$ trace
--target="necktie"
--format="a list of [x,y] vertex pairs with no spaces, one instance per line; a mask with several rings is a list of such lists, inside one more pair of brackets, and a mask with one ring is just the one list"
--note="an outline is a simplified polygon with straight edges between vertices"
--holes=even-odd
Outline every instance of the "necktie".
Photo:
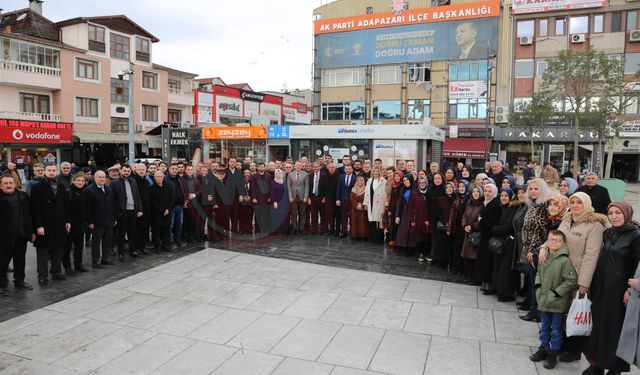
[[317,195],[318,176],[318,173],[315,173],[314,176],[314,181],[313,194],[316,195]]
[[347,175],[346,178],[346,186],[348,187],[350,183],[350,175]]

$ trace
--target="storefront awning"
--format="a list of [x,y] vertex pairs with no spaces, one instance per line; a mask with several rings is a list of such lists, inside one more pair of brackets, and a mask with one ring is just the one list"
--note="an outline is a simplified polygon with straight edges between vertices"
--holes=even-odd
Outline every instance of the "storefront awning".
[[[484,138],[460,137],[462,138],[446,138],[443,147],[443,157],[452,158],[460,158],[483,159],[485,158]],[[488,138],[488,150],[490,150],[492,142],[492,138]]]
[[[128,144],[128,134],[116,134],[112,133],[108,134],[103,133],[99,133],[79,132],[75,131],[74,136],[79,138],[81,143],[114,144]],[[146,138],[137,134],[135,136],[135,143],[139,144],[143,144],[147,143]]]

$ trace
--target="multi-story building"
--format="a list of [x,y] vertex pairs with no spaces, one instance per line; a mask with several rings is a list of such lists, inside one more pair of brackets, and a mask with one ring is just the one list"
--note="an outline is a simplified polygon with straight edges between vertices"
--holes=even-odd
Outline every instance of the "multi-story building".
[[[129,84],[133,93],[136,154],[141,156],[149,153],[145,132],[165,122],[171,122],[186,126],[191,123],[192,89],[193,74],[153,64],[153,45],[159,39],[125,16],[78,17],[54,23],[42,15],[42,0],[31,0],[28,8],[0,14],[0,34],[4,53],[0,61],[0,119],[52,121],[61,123],[60,127],[73,130],[73,139],[69,133],[60,138],[66,143],[56,144],[44,142],[53,138],[42,134],[45,140],[36,144],[0,138],[7,145],[3,153],[7,158],[26,165],[45,158],[58,161],[67,160],[82,164],[91,157],[101,166],[118,160],[123,161],[128,152]],[[41,130],[59,126],[37,122],[29,124]]]

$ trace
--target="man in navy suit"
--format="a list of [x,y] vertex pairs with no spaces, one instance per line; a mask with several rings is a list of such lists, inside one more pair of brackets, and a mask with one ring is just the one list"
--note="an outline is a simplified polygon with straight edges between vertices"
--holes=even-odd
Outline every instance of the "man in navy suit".
[[109,260],[112,245],[111,241],[112,237],[113,227],[116,222],[116,214],[113,190],[109,185],[106,185],[106,174],[102,171],[97,171],[94,177],[94,183],[85,189],[85,197],[87,221],[88,226],[92,231],[92,264],[93,268],[100,268],[104,265],[113,265]]
[[351,165],[345,165],[344,168],[345,174],[340,176],[336,189],[336,205],[340,208],[341,216],[341,224],[340,237],[343,238],[348,236],[348,226],[350,219],[351,212],[350,195],[352,189],[355,184],[356,177],[353,173],[353,169]]

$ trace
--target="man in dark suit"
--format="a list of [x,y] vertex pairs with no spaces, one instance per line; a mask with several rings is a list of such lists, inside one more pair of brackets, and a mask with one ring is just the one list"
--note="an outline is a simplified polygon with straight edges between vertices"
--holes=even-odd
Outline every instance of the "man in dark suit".
[[472,22],[466,22],[457,26],[456,31],[456,42],[460,50],[459,59],[470,59],[487,58],[488,54],[487,48],[481,46],[476,43],[477,30],[476,25]]
[[349,155],[344,155],[342,159],[342,166],[338,168],[337,167],[337,171],[338,175],[344,175],[345,173],[345,166],[350,165],[352,164]]
[[242,190],[243,176],[243,172],[240,168],[236,158],[232,156],[229,160],[227,169],[226,170],[226,178],[233,188],[234,200],[231,210],[230,214],[231,226],[231,231],[236,233],[240,232],[239,223],[240,201],[240,191]]
[[239,210],[239,227],[240,233],[247,234],[253,234],[253,217],[254,217],[250,194],[251,190],[251,174],[249,170],[244,170],[242,183],[240,184],[239,199],[241,200]]
[[536,163],[534,160],[530,160],[528,164],[523,170],[523,177],[525,184],[531,179],[535,178],[536,177],[535,173],[535,169]]
[[51,272],[53,280],[67,280],[61,269],[62,251],[68,234],[71,230],[69,207],[69,197],[64,184],[56,179],[57,173],[57,166],[51,162],[45,166],[45,180],[33,187],[31,194],[32,222],[37,236],[35,243],[37,254],[37,268],[39,284],[43,286],[48,285],[48,264],[49,258],[51,263]]
[[597,185],[598,177],[595,172],[589,172],[585,174],[585,184],[576,190],[577,192],[581,192],[585,193],[590,196],[592,202],[592,206],[596,212],[606,215],[608,207],[611,202],[610,196],[607,189],[603,186]]
[[86,188],[85,192],[86,216],[86,220],[88,227],[92,232],[91,251],[92,249],[92,268],[102,268],[102,265],[113,265],[109,260],[112,247],[112,240],[113,228],[116,222],[116,214],[112,187],[106,184],[107,178],[105,172],[101,171],[97,171],[94,176],[95,183]]
[[170,226],[170,219],[171,211],[174,207],[175,199],[174,193],[169,181],[165,177],[162,171],[156,171],[153,176],[154,180],[154,184],[149,189],[151,222],[152,228],[153,241],[156,253],[163,251],[169,251],[170,242],[169,238]]
[[340,237],[343,238],[348,236],[348,229],[351,213],[350,194],[352,189],[355,184],[356,177],[353,173],[352,165],[347,165],[343,168],[345,169],[345,174],[339,177],[336,189],[336,204],[340,209],[341,214]]
[[141,197],[136,182],[133,178],[130,178],[131,172],[131,168],[127,163],[121,166],[121,177],[117,180],[113,181],[111,185],[114,193],[114,201],[116,205],[117,221],[116,232],[117,230],[117,243],[119,260],[125,263],[125,235],[127,236],[129,245],[129,251],[131,256],[136,257],[140,255],[137,251],[135,239],[136,233],[136,219],[143,216]]
[[146,180],[147,168],[144,163],[138,163],[133,166],[134,170],[133,177],[136,183],[140,197],[143,215],[137,218],[136,225],[136,247],[138,252],[144,254],[151,254],[146,250],[146,246],[149,242],[150,215],[149,186]]
[[288,198],[291,204],[291,218],[292,232],[304,232],[305,226],[306,210],[309,186],[308,173],[302,170],[302,162],[299,161],[295,163],[294,170],[289,175],[287,183]]
[[308,205],[307,211],[309,211],[310,219],[307,224],[308,224],[308,233],[323,233],[324,231],[318,227],[319,217],[321,217],[320,222],[324,223],[325,219],[322,214],[322,201],[323,197],[320,188],[320,182],[324,174],[322,172],[320,162],[313,163],[313,170],[309,177]]
[[251,180],[251,195],[255,213],[256,231],[258,231],[265,234],[270,233],[270,206],[269,202],[270,194],[270,189],[272,178],[270,174],[265,171],[265,164],[261,161],[257,166],[257,173],[253,174]]
[[320,186],[320,195],[323,197],[322,202],[323,220],[321,224],[322,231],[329,235],[339,235],[338,231],[340,226],[341,218],[339,210],[336,204],[336,194],[339,177],[334,163],[328,163],[327,168],[328,174],[321,175]]
[[226,173],[226,169],[224,166],[220,166],[216,174],[216,179],[214,180],[215,198],[215,203],[214,207],[215,213],[215,218],[217,226],[216,235],[217,239],[222,239],[229,235],[230,221],[230,215],[235,199],[236,186],[232,182],[228,180]]

